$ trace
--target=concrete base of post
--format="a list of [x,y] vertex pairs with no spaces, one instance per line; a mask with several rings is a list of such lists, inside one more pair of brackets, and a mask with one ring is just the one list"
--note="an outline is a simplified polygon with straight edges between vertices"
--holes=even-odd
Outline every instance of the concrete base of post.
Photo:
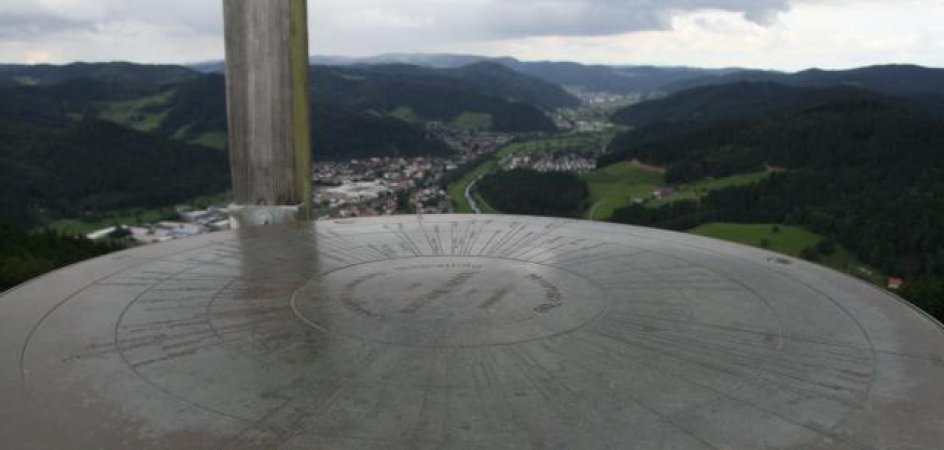
[[237,205],[230,205],[230,225],[232,229],[246,228],[260,226],[284,224],[298,222],[300,214],[303,209],[303,205],[287,206],[275,206],[255,205],[251,206]]

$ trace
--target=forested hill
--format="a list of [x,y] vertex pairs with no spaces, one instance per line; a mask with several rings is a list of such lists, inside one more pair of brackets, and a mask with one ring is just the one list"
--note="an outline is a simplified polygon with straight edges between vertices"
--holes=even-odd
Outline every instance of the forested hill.
[[743,81],[729,84],[704,86],[676,93],[663,98],[631,105],[616,112],[611,119],[615,123],[633,127],[637,127],[659,122],[693,122],[708,123],[762,116],[777,112],[803,108],[838,101],[871,100],[887,100],[886,96],[857,88],[844,86],[813,88],[791,86],[770,82],[749,82]]
[[710,126],[676,124],[654,124],[620,136],[613,144],[614,153],[604,162],[636,158],[648,163],[668,166],[667,179],[672,183],[775,167],[777,171],[766,181],[753,185],[715,191],[699,202],[679,202],[657,209],[631,207],[615,212],[614,221],[682,229],[713,221],[756,223],[792,223],[805,225],[824,235],[833,236],[868,262],[892,274],[911,276],[932,274],[944,276],[944,121],[895,104],[872,100],[837,102]]
[[[143,132],[156,133],[176,140],[210,146],[220,150],[225,148],[227,124],[224,77],[219,74],[204,75],[175,84],[145,88],[80,78],[49,86],[18,86],[0,87],[0,119],[13,120],[46,127],[66,127],[85,119],[101,119]],[[343,158],[392,155],[411,156],[444,155],[453,152],[442,143],[428,139],[421,126],[344,106],[314,102],[313,107],[313,153],[320,158]],[[352,129],[355,126],[370,133]]]
[[944,69],[930,68],[913,65],[880,65],[847,70],[827,71],[829,70],[812,69],[796,73],[788,73],[764,71],[743,71],[717,76],[704,77],[680,82],[671,87],[674,92],[699,86],[725,84],[741,81],[772,82],[794,86],[819,87],[842,85],[856,87],[890,95],[910,97],[928,95],[944,95]]
[[21,120],[33,123],[62,124],[73,122],[78,118],[96,116],[106,104],[146,95],[151,89],[136,88],[124,85],[108,83],[85,78],[79,78],[48,86],[24,86],[20,85],[0,86],[0,118]]
[[712,125],[656,124],[621,135],[610,146],[623,160],[636,158],[649,163],[668,166],[669,181],[684,181],[756,170],[769,166],[785,169],[829,170],[889,169],[899,164],[914,168],[944,166],[944,121],[925,116],[898,105],[867,99],[856,99],[832,102],[799,110]]
[[[428,138],[421,126],[390,117],[354,109],[344,105],[330,104],[318,99],[312,103],[312,154],[316,159],[343,159],[382,156],[422,156],[451,154],[452,150],[439,141]],[[156,131],[165,135],[198,142],[209,142],[214,136],[222,145],[227,127],[225,92],[225,81],[222,75],[210,74],[175,86],[171,92],[163,97],[167,100],[142,107],[139,114],[130,116],[145,121],[157,116]]]
[[319,160],[329,160],[372,157],[380,155],[409,157],[424,156],[443,156],[452,154],[453,150],[440,141],[428,138],[423,130],[414,125],[392,117],[375,115],[354,110],[341,105],[332,105],[319,102],[313,104],[312,115],[312,138],[314,157]]
[[[344,67],[314,66],[312,73],[313,98],[329,103],[345,105],[353,109],[371,110],[384,114],[393,114],[406,119],[420,121],[438,121],[457,124],[470,115],[483,116],[487,118],[485,127],[500,131],[553,131],[557,128],[539,107],[517,100],[538,97],[544,107],[548,107],[560,101],[558,88],[545,92],[541,90],[521,91],[505,83],[491,84],[470,72],[482,68],[439,70],[405,65]],[[532,80],[536,86],[545,85],[539,80]],[[517,93],[513,96],[508,94],[511,90]],[[517,76],[522,84],[528,83]],[[468,76],[479,81],[469,81]]]
[[0,182],[4,187],[0,193],[0,219],[20,225],[36,225],[46,218],[70,217],[100,211],[137,207],[166,206],[198,196],[225,191],[229,185],[228,161],[225,153],[209,148],[181,143],[158,135],[139,132],[110,123],[92,120],[85,120],[62,126],[34,125],[19,121],[0,120]]
[[[322,119],[319,126],[323,134],[315,138],[334,148],[329,141],[346,141],[351,137],[342,135],[350,131],[349,121],[359,114],[357,120],[373,129],[380,129],[395,125],[391,120],[380,120],[379,115],[395,115],[398,119],[429,120],[452,122],[465,115],[479,114],[491,117],[494,129],[502,131],[550,131],[556,127],[539,108],[553,109],[562,106],[575,106],[579,101],[559,87],[534,78],[523,76],[497,64],[483,63],[461,68],[437,70],[405,65],[367,67],[314,67],[312,73],[313,106]],[[166,111],[160,122],[159,130],[166,134],[181,133],[188,138],[197,138],[203,134],[225,130],[225,82],[221,74],[210,74],[174,86],[172,95],[165,103],[151,106],[150,112]],[[386,154],[381,148],[390,147],[390,142],[370,142],[369,136],[359,136],[368,151],[377,150],[376,156]],[[404,142],[394,143],[400,153],[416,153]],[[332,128],[331,119],[345,117],[336,130]],[[412,125],[401,123],[394,135],[399,135]],[[335,151],[329,151],[331,155],[340,155]],[[415,134],[423,134],[418,128]]]
[[49,86],[77,79],[85,79],[127,86],[154,86],[174,83],[198,77],[200,72],[181,66],[173,65],[146,65],[123,62],[111,63],[76,63],[65,65],[10,65],[0,67],[0,85]]
[[586,65],[576,63],[543,61],[537,62],[524,62],[509,58],[503,58],[499,62],[522,73],[538,77],[550,82],[565,86],[577,87],[594,92],[609,92],[617,94],[646,93],[664,91],[672,86],[696,79],[711,78],[734,72],[734,69],[702,69],[682,67],[622,66]]

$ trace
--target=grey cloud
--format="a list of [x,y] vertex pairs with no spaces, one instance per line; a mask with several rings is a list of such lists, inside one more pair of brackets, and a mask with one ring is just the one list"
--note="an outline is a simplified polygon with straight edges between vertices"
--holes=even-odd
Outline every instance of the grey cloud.
[[[310,0],[314,50],[363,54],[391,51],[427,51],[498,40],[548,36],[605,36],[649,30],[664,30],[671,27],[673,16],[679,13],[709,9],[719,9],[743,15],[746,19],[761,24],[768,24],[781,12],[788,10],[790,2],[803,0]],[[77,57],[138,59],[138,54],[105,54],[110,48],[101,46],[102,41],[125,43],[161,48],[165,42],[213,41],[222,34],[222,0],[0,0],[0,49],[5,42],[21,43],[24,47],[48,49],[57,54],[78,52]],[[167,56],[173,60],[194,57],[188,52]],[[219,57],[211,54],[199,58]]]
[[46,34],[68,30],[80,29],[88,25],[84,22],[66,17],[50,14],[45,14],[40,11],[21,11],[6,13],[0,8],[0,39],[27,39],[34,36],[41,36]]
[[0,38],[19,39],[25,40],[50,34],[77,31],[94,31],[101,26],[114,23],[135,22],[146,23],[155,26],[200,33],[219,33],[222,29],[220,21],[221,1],[193,0],[70,0],[61,1],[43,0],[1,0],[0,5]]
[[521,0],[505,1],[493,0],[488,8],[489,30],[502,37],[513,37],[559,35],[571,35],[598,36],[643,31],[669,29],[673,14],[680,12],[713,9],[741,13],[747,20],[764,25],[771,23],[778,13],[789,10],[789,0]]
[[[609,35],[636,31],[665,29],[670,26],[672,15],[677,12],[704,9],[718,9],[742,13],[747,20],[763,24],[769,23],[779,12],[789,9],[789,0],[468,0],[458,1],[436,0],[313,0],[310,7],[316,14],[349,15],[361,11],[374,12],[381,10],[408,17],[421,17],[429,22],[427,28],[447,36],[461,34],[463,38],[508,38],[555,35]],[[184,27],[195,32],[220,33],[220,0],[1,0],[0,5],[0,35],[27,36],[78,28],[92,28],[107,22],[138,21],[173,27]]]
[[744,19],[763,25],[769,24],[781,12],[789,10],[791,0],[314,0],[309,7],[313,9],[315,49],[329,47],[331,52],[367,54],[383,51],[429,51],[444,48],[454,48],[452,44],[472,44],[490,41],[552,36],[606,36],[643,31],[671,29],[675,14],[704,10],[721,10],[743,15]]

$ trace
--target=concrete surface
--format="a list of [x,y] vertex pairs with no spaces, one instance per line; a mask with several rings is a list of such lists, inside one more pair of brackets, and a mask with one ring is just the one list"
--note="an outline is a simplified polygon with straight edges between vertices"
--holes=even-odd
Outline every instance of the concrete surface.
[[893,296],[843,275],[800,261],[780,261],[767,252],[686,235],[609,224],[552,219],[469,215],[364,219],[252,229],[202,236],[106,256],[49,275],[0,296],[0,448],[369,448],[750,449],[771,448],[940,449],[944,438],[944,333],[939,325]]

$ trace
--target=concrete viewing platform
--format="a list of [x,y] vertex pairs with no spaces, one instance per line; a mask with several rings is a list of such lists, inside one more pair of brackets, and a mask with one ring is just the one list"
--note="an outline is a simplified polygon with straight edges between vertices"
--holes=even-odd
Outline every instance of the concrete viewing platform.
[[926,449],[944,446],[944,327],[898,298],[852,278],[812,264],[763,251],[683,234],[593,222],[509,216],[407,216],[309,223],[224,232],[125,251],[57,271],[0,296],[0,448],[192,448],[705,449]]

